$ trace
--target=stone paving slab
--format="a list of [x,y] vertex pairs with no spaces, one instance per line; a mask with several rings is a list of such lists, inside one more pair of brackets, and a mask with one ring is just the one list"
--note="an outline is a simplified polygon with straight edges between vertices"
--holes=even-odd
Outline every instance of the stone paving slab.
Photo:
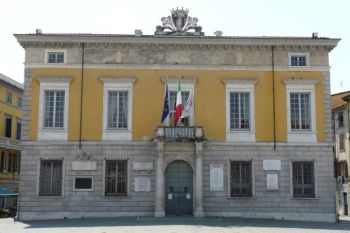
[[141,218],[102,218],[80,219],[53,220],[45,221],[19,222],[12,219],[0,219],[0,233],[117,233],[186,233],[207,233],[211,232],[220,233],[224,233],[228,232],[233,233],[293,233],[316,232],[321,233],[325,232],[336,233],[350,232],[350,221],[342,221],[338,223],[297,222],[291,221],[269,220],[263,220],[236,218],[204,218],[182,217],[160,218],[145,217]]

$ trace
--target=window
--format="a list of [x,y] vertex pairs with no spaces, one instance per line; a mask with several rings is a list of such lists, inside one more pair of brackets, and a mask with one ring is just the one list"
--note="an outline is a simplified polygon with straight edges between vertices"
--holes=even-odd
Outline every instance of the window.
[[315,189],[314,168],[314,162],[308,161],[310,162],[304,161],[296,161],[292,162],[293,184],[293,197],[298,198],[315,198]]
[[111,129],[127,129],[128,127],[128,91],[109,91],[108,94],[108,128]]
[[48,63],[64,63],[64,53],[62,52],[48,52]]
[[74,183],[74,190],[89,191],[93,190],[92,189],[92,179],[90,176],[89,178],[83,177],[76,177]]
[[39,196],[61,196],[62,194],[62,183],[63,177],[62,172],[63,166],[63,161],[61,160],[41,160],[40,163],[40,167],[39,188]]
[[338,112],[338,128],[340,128],[344,127],[344,116],[342,111],[340,112]]
[[22,108],[22,98],[21,97],[17,97],[17,106],[18,108]]
[[230,129],[237,130],[245,130],[250,129],[250,93],[248,92],[230,92]]
[[127,160],[106,160],[105,177],[105,195],[108,196],[126,196],[127,194]]
[[17,120],[16,125],[16,139],[19,140],[21,139],[21,121],[19,120]]
[[132,136],[132,94],[133,84],[137,79],[133,77],[101,77],[100,79],[103,83],[104,87],[103,104],[103,122],[102,140],[123,140],[127,141],[131,140]]
[[[177,91],[169,91],[169,125],[173,127],[175,114],[176,105]],[[190,126],[190,116],[187,116],[180,119],[181,120],[179,125],[184,126]],[[181,94],[182,102],[184,108],[184,106],[189,96],[190,91],[182,91]]]
[[290,93],[290,106],[291,122],[290,122],[292,131],[293,130],[310,130],[311,128],[310,123],[311,123],[310,102],[310,93]]
[[39,113],[38,126],[38,140],[67,140],[68,136],[68,115],[69,93],[69,82],[73,79],[69,77],[41,77],[36,79],[40,81]]
[[49,90],[45,90],[44,93],[45,102],[44,105],[44,123],[43,127],[46,128],[63,128],[64,123],[63,118],[64,120],[64,111],[65,91]]
[[231,142],[255,142],[255,109],[254,105],[255,99],[254,94],[256,79],[252,78],[225,78],[221,80],[225,83],[226,89],[226,141]]
[[5,137],[10,138],[11,138],[12,132],[12,116],[6,115],[5,116]]
[[290,53],[288,54],[289,58],[289,66],[309,66],[309,53]]
[[12,104],[12,99],[13,95],[11,91],[10,93],[8,90],[7,94],[6,103],[11,104]]
[[231,169],[230,178],[230,193],[231,197],[252,197],[252,162],[250,161],[231,161],[230,165]]
[[295,143],[313,143],[317,142],[316,131],[316,116],[315,91],[315,86],[318,81],[317,80],[298,78],[288,78],[283,80],[286,85],[286,89],[287,121],[287,141]]
[[345,152],[345,135],[343,134],[339,134],[339,150],[343,152],[344,150]]
[[10,168],[10,159],[9,152],[7,151],[2,151],[1,154],[1,165],[0,163],[1,167],[0,172],[3,173],[7,173]]

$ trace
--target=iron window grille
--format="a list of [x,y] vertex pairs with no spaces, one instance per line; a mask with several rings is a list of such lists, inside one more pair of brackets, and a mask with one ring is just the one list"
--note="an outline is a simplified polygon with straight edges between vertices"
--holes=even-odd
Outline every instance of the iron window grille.
[[290,93],[290,108],[291,114],[290,112],[291,118],[291,130],[310,130],[311,128],[311,108],[310,97],[310,93]]
[[307,62],[307,60],[306,56],[291,56],[291,66],[306,66]]
[[252,162],[250,161],[231,161],[230,165],[231,169],[230,178],[230,187],[231,191],[230,193],[231,197],[252,197]]
[[64,63],[64,53],[62,52],[49,52],[48,55],[48,63]]
[[64,126],[64,115],[65,95],[65,91],[49,90],[45,90],[44,95],[45,95],[44,100],[44,128],[63,128]]
[[230,129],[239,130],[249,130],[250,128],[250,93],[248,92],[231,92],[230,95]]
[[315,189],[314,168],[314,162],[308,161],[296,161],[292,163],[293,177],[293,197],[298,198],[315,198]]
[[63,177],[62,173],[63,165],[62,167],[63,161],[61,160],[41,160],[40,163],[40,168],[39,189],[39,196],[61,196],[62,194],[62,181]]
[[111,129],[127,129],[128,127],[128,91],[109,91],[108,94],[108,128]]
[[127,170],[127,160],[106,160],[105,177],[105,195],[108,196],[127,196],[127,183],[128,179]]

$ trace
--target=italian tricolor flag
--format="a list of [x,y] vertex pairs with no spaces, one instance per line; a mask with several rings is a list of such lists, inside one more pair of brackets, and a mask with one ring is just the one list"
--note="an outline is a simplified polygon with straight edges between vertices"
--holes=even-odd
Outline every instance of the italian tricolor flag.
[[177,93],[175,114],[174,121],[174,125],[176,126],[180,118],[181,118],[183,105],[182,104],[181,88],[180,79],[178,82],[178,86]]

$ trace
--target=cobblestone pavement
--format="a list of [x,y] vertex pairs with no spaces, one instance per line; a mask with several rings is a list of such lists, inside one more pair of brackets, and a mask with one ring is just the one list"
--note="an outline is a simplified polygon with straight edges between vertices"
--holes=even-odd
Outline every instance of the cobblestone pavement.
[[159,218],[144,217],[142,218],[105,218],[56,220],[44,221],[22,222],[16,222],[11,219],[0,219],[0,233],[92,233],[176,233],[205,233],[209,232],[222,233],[230,232],[231,233],[277,233],[281,232],[286,233],[303,233],[316,232],[320,233],[327,232],[335,233],[350,232],[350,221],[343,220],[338,223],[295,222],[291,221],[263,220],[259,220],[235,218],[206,218],[200,219],[191,217]]

